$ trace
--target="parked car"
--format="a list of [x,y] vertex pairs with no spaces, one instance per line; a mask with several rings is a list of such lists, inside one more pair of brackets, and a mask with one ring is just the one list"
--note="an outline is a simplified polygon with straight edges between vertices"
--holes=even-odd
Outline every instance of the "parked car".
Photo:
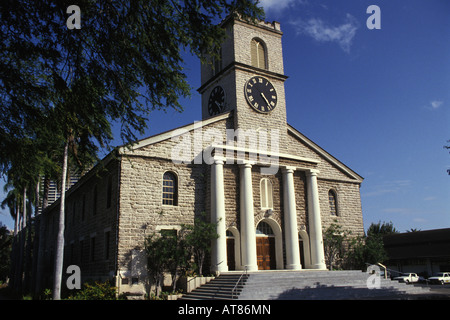
[[414,283],[419,281],[419,276],[415,273],[405,273],[400,276],[394,278],[394,280],[398,280],[400,282],[404,282],[408,284],[410,283]]
[[441,272],[429,278],[428,279],[429,282],[433,284],[441,284],[450,283],[450,272]]

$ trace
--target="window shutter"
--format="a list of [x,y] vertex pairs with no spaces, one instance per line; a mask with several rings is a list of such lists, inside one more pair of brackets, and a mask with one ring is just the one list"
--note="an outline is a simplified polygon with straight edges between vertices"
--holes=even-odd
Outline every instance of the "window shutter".
[[267,65],[265,48],[263,43],[259,40],[253,39],[251,42],[251,65],[262,69],[267,69]]
[[267,203],[267,207],[269,208],[273,208],[273,204],[272,185],[271,181],[268,179],[266,179],[267,187],[267,198],[268,196]]
[[258,67],[258,61],[257,54],[258,56],[257,47],[257,41],[253,39],[251,42],[251,65],[255,67]]
[[261,181],[260,185],[260,189],[261,195],[260,193],[261,201],[261,208],[264,209],[272,209],[273,207],[273,197],[272,184],[270,180],[264,177]]
[[265,60],[265,52],[264,47],[262,43],[258,43],[257,49],[258,51],[258,66],[259,68],[266,69]]
[[261,208],[266,208],[267,206],[266,188],[266,181],[267,180],[263,179],[261,181],[261,191],[260,189],[261,195]]

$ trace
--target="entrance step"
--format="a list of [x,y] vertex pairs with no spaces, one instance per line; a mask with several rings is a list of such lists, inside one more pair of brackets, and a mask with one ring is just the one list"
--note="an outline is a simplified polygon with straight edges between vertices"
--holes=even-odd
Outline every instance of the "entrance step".
[[[248,278],[248,275],[243,275],[241,279],[241,273],[228,273],[222,274],[209,282],[197,288],[189,293],[182,296],[179,300],[229,300],[237,298],[245,284]],[[240,280],[239,284],[236,283]],[[233,288],[235,290],[233,293]]]
[[[417,287],[395,281],[380,279],[379,288],[369,289],[367,285],[369,274],[358,270],[342,271],[274,271],[249,272],[242,280],[240,285],[235,286],[242,273],[224,273],[208,283],[183,296],[180,300],[203,300],[207,299],[228,300],[235,298],[242,300],[343,300],[356,299],[360,300],[367,299],[409,299],[421,294],[429,294],[429,288]],[[232,298],[232,291],[236,287],[236,295]]]
[[429,292],[429,288],[416,287],[390,280],[380,279],[380,283],[379,288],[369,289],[367,285],[369,274],[356,270],[349,271],[302,271],[292,272],[288,271],[251,273],[238,299],[247,300],[338,300],[361,299],[405,299],[408,295],[425,294]]

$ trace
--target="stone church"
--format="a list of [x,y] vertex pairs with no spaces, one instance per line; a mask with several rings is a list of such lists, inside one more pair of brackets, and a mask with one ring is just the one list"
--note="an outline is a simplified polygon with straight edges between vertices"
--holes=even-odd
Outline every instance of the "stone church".
[[[237,18],[227,17],[221,24],[228,34],[216,58],[201,66],[202,120],[188,125],[141,140],[130,148],[121,148],[118,156],[111,153],[67,191],[64,270],[71,264],[79,265],[83,279],[114,279],[120,292],[134,291],[144,286],[146,279],[144,240],[148,235],[168,230],[175,233],[184,224],[194,224],[194,218],[206,213],[210,221],[217,222],[218,238],[212,242],[210,272],[224,272],[234,270],[326,269],[322,233],[334,220],[355,235],[364,233],[360,195],[360,188],[363,178],[287,123],[284,82],[288,79],[283,69],[282,34],[279,22],[250,24]],[[46,224],[45,251],[47,278],[51,280],[51,273],[55,251],[59,205],[57,201],[44,212]]]

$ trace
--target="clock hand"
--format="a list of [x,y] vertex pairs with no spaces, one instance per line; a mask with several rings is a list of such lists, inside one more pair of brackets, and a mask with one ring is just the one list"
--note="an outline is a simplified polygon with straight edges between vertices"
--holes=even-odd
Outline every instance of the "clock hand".
[[261,95],[266,102],[268,107],[269,105],[270,107],[270,104],[268,100],[265,96],[264,93],[261,93]]

